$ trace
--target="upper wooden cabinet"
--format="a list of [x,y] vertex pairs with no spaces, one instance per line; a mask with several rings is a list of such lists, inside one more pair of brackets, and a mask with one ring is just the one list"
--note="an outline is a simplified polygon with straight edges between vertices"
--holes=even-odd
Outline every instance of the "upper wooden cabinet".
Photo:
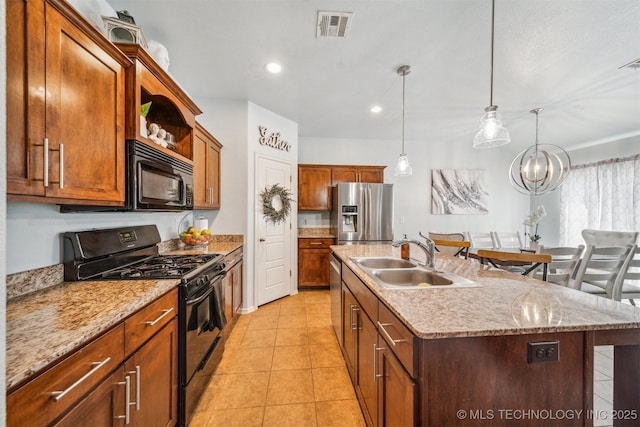
[[[193,150],[192,146],[195,126],[195,116],[202,112],[181,88],[155,61],[144,48],[136,44],[116,43],[117,47],[125,53],[133,62],[133,66],[128,68],[126,72],[126,139],[133,139],[147,143],[168,154],[174,156],[179,155],[189,160],[193,160]],[[140,106],[151,101],[150,110],[146,118],[146,126],[155,123],[173,135],[175,140],[175,148],[165,148],[155,143],[143,135],[140,117]]]
[[222,146],[209,132],[196,122],[193,144],[194,184],[194,208],[207,209],[220,209],[220,154]]
[[125,200],[125,119],[125,69],[132,63],[95,28],[63,0],[6,0],[7,89],[7,192],[9,200],[24,200],[64,204],[69,203],[78,204],[123,205]]
[[356,182],[379,183],[383,183],[384,179],[384,166],[332,166],[332,186],[342,182]]
[[310,165],[298,165],[298,210],[302,211],[306,210],[313,211],[329,210],[331,205],[331,176],[332,172],[330,166]]
[[359,166],[337,165],[316,165],[300,164],[298,167],[298,211],[327,211],[331,210],[331,187],[341,182],[359,182],[382,183],[384,180],[384,170],[385,166]]

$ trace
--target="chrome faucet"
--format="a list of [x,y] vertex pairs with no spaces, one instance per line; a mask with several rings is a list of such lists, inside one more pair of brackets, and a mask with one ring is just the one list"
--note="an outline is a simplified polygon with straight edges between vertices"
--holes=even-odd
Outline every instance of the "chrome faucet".
[[435,263],[435,243],[428,237],[423,236],[427,242],[426,245],[420,241],[416,240],[411,240],[404,238],[400,240],[392,242],[392,247],[398,247],[403,244],[408,243],[412,243],[414,244],[424,251],[425,255],[428,259],[428,266],[425,264],[429,269],[436,270]]

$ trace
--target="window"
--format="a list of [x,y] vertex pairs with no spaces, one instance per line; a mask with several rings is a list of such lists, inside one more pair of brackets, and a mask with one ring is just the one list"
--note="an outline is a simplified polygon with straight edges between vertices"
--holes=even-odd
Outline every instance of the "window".
[[560,188],[560,236],[559,245],[564,246],[576,246],[583,243],[581,231],[586,228],[605,230],[624,231],[640,230],[640,155],[620,159],[615,159],[573,167],[571,172],[566,181]]

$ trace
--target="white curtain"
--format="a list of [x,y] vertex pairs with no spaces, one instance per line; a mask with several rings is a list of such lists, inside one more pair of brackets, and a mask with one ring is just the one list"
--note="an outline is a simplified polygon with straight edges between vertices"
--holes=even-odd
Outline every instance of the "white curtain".
[[576,246],[584,243],[581,232],[585,228],[604,230],[625,231],[640,231],[640,154],[626,159],[617,159],[574,167],[560,190],[560,246]]

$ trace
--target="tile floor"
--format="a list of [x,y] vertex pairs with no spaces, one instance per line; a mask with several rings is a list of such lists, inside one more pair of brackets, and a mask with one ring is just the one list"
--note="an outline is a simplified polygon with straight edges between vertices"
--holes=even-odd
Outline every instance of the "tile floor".
[[253,313],[240,316],[226,343],[223,358],[198,406],[189,427],[242,426],[287,426],[322,427],[326,426],[365,427],[364,420],[331,325],[329,291],[325,290],[309,290],[266,304]]

